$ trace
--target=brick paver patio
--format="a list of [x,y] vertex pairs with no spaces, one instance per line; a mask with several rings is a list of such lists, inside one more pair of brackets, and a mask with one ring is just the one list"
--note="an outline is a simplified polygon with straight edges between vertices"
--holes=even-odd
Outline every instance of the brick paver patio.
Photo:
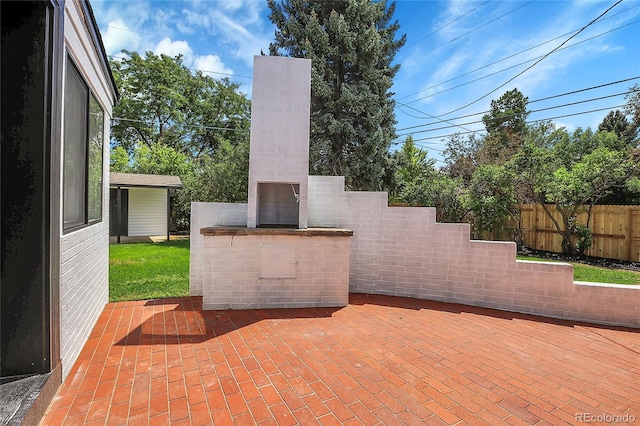
[[202,311],[200,297],[107,304],[79,358],[46,413],[42,425],[144,424],[213,425],[409,424],[528,424],[579,424],[583,421],[640,421],[640,330],[620,329],[436,302],[394,297],[352,294],[347,308],[228,311]]

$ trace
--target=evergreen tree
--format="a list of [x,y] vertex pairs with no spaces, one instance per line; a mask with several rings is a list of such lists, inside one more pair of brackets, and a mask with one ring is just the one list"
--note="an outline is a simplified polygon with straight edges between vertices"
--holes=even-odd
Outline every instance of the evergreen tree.
[[400,24],[392,20],[396,3],[387,5],[386,1],[354,0],[332,1],[268,0],[271,21],[276,25],[275,40],[270,46],[270,54],[312,59],[312,76],[310,170],[312,174],[344,175],[348,189],[363,190],[381,190],[385,177],[389,175],[389,146],[395,135],[395,118],[391,87],[400,65],[392,63],[396,53],[405,44],[406,36],[395,39]]
[[634,131],[632,123],[628,121],[624,113],[619,110],[611,111],[609,113],[598,126],[598,131],[602,131],[615,133],[620,138],[627,144],[631,145]]
[[490,112],[483,116],[482,120],[485,125],[487,132],[480,151],[480,164],[503,164],[511,158],[520,148],[523,142],[525,131],[527,127],[526,120],[529,114],[527,110],[528,99],[517,88],[506,92],[500,98],[491,101]]

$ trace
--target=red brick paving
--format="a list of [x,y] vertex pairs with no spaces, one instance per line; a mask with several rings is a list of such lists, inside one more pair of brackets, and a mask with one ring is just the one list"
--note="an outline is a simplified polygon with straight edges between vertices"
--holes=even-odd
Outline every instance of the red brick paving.
[[107,304],[81,354],[48,409],[41,425],[161,425],[257,424],[262,425],[383,425],[393,424],[556,425],[577,423],[576,414],[622,416],[640,423],[640,330],[614,328],[414,299],[352,293],[348,308],[335,308],[229,311],[203,311],[198,297]]

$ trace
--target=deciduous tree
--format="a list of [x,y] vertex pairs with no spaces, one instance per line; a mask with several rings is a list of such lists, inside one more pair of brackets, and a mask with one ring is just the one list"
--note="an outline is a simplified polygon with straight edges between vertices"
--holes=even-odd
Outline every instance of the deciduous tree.
[[[594,132],[578,129],[570,135],[563,130],[544,135],[548,139],[543,143],[536,138],[542,135],[533,133],[521,150],[508,165],[513,168],[518,185],[529,201],[541,205],[562,238],[563,252],[570,254],[583,253],[587,248],[591,236],[584,227],[577,226],[576,219],[581,209],[588,209],[610,193],[615,188],[627,185],[637,176],[638,166],[626,151],[615,148],[621,144],[616,135],[608,132]],[[560,214],[561,220],[556,219],[553,209]]]
[[409,136],[400,150],[394,153],[397,166],[398,191],[394,198],[399,201],[419,206],[436,208],[436,221],[441,222],[461,222],[468,211],[466,199],[466,192],[461,178],[452,178],[435,168],[435,160],[427,158],[427,152],[415,146],[413,139]]
[[144,57],[135,52],[123,51],[128,57],[110,62],[121,97],[113,112],[115,119],[112,128],[112,136],[115,146],[121,146],[131,153],[137,145],[165,145],[173,148],[191,158],[197,158],[205,154],[212,155],[221,141],[226,140],[233,143],[244,137],[250,122],[250,101],[238,91],[239,85],[226,79],[216,80],[199,72],[193,72],[183,64],[182,56],[171,57],[147,52]]

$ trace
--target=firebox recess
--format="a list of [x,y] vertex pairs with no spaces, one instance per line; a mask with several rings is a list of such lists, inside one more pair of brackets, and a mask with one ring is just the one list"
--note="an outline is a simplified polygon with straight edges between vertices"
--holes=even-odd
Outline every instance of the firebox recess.
[[270,182],[268,183],[258,183],[257,190],[257,227],[271,227],[298,228],[299,220],[299,209],[300,183],[295,183]]

